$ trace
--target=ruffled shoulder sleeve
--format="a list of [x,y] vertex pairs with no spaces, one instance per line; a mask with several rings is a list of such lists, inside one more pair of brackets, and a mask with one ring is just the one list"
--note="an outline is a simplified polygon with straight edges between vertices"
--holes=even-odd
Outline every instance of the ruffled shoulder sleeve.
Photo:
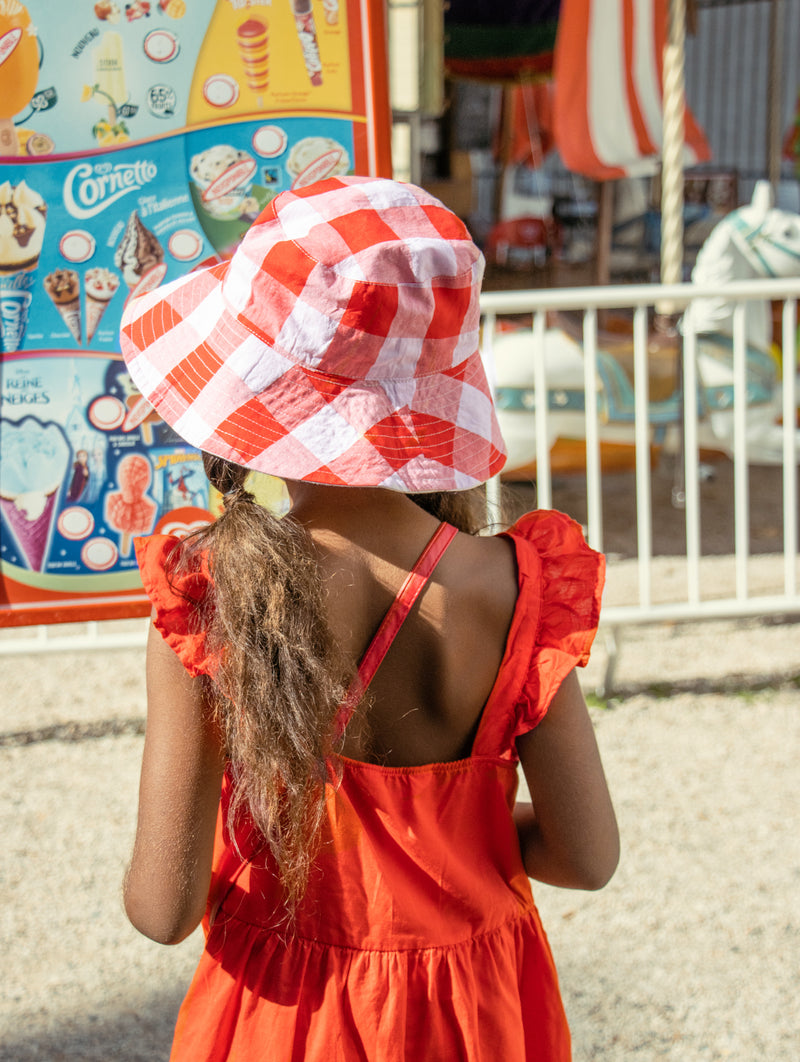
[[517,560],[519,595],[500,672],[485,710],[475,749],[484,754],[509,756],[516,737],[536,727],[545,714],[556,692],[573,667],[586,665],[598,625],[605,572],[605,557],[588,547],[579,524],[564,514],[549,509],[526,514],[505,534],[513,541]]
[[153,606],[153,620],[157,629],[191,675],[212,674],[212,662],[206,651],[204,633],[198,629],[194,621],[198,607],[203,603],[212,587],[211,578],[204,564],[195,571],[174,573],[175,562],[182,542],[174,536],[155,535],[134,539],[134,545],[144,588]]

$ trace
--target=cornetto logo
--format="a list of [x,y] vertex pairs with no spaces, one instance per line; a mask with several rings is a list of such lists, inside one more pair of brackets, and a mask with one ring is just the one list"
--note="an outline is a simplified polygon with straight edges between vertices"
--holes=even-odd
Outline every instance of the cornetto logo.
[[66,177],[63,194],[66,208],[74,218],[87,219],[99,214],[109,206],[130,193],[137,191],[156,178],[159,169],[153,162],[140,160],[132,163],[111,164],[107,162],[95,164],[83,162],[75,166]]

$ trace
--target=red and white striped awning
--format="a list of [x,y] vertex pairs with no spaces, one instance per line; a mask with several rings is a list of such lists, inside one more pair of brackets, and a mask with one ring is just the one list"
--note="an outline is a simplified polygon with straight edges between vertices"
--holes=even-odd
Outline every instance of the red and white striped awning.
[[[654,173],[662,145],[663,83],[663,55],[667,29],[667,0],[562,0],[555,48],[553,122],[556,144],[566,169],[597,180]],[[687,107],[685,111],[685,166],[708,160],[712,156],[704,134]]]

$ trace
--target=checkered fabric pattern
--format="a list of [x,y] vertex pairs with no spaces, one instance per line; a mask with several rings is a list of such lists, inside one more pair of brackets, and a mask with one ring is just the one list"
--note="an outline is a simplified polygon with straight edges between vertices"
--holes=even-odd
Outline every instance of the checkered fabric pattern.
[[351,486],[379,486],[408,492],[463,489],[485,481],[502,467],[506,455],[478,347],[480,285],[484,260],[461,222],[438,201],[417,187],[377,178],[335,178],[278,195],[254,223],[230,261],[189,275],[131,301],[123,314],[121,348],[135,384],[168,424],[191,445],[249,468],[285,478]]

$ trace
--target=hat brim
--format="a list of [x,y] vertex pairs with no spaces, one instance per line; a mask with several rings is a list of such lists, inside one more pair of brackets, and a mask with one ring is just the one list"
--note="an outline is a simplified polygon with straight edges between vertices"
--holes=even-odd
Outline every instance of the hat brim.
[[325,374],[293,361],[248,329],[226,302],[223,285],[229,266],[227,262],[191,273],[127,303],[121,325],[121,349],[134,383],[167,424],[191,446],[240,465],[286,479],[352,486],[376,486],[410,493],[459,490],[478,485],[499,472],[505,461],[505,450],[481,356],[477,349],[450,369],[404,379],[380,380]]

